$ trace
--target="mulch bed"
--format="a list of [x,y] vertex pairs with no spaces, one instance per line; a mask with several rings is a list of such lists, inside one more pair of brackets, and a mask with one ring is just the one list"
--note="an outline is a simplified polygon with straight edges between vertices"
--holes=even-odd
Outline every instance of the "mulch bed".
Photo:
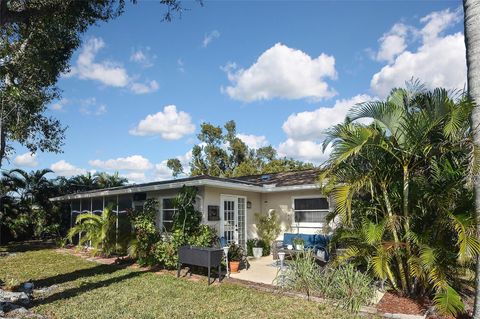
[[379,312],[384,313],[399,313],[413,315],[423,315],[426,311],[425,303],[423,302],[404,297],[401,297],[393,293],[387,292],[380,301],[376,307]]

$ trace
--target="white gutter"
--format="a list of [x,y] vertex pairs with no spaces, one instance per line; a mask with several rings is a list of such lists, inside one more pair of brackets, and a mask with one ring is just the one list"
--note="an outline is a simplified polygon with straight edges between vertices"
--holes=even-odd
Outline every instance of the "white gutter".
[[309,190],[318,188],[317,184],[311,184],[277,187],[273,185],[268,185],[260,186],[208,179],[198,179],[200,180],[195,180],[179,182],[174,182],[162,184],[142,186],[134,186],[126,188],[94,191],[86,193],[73,194],[50,198],[50,201],[57,201],[78,199],[96,197],[110,196],[114,195],[127,194],[156,191],[170,189],[177,189],[183,186],[207,186],[224,188],[229,189],[246,191],[264,193],[280,192],[284,191],[299,190]]

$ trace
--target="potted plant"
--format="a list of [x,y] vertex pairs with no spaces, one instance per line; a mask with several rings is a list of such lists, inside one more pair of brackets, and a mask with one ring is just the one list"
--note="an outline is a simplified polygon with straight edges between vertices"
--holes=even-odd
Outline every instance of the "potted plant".
[[237,273],[239,268],[240,262],[242,259],[244,254],[243,250],[241,246],[235,243],[233,243],[229,246],[228,255],[228,259],[230,272],[235,273]]
[[301,237],[297,237],[293,239],[293,243],[296,250],[304,250],[304,239],[300,238]]
[[259,240],[256,240],[252,249],[254,258],[258,259],[259,258],[263,256],[263,248],[264,244],[263,241]]

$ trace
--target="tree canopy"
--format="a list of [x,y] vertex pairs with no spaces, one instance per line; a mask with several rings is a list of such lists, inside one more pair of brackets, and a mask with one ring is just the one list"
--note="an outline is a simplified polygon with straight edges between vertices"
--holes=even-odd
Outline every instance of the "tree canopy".
[[[12,150],[11,142],[15,141],[26,147],[33,153],[38,151],[61,152],[65,136],[65,129],[58,120],[45,114],[47,104],[60,97],[60,91],[56,84],[60,75],[68,71],[71,56],[81,43],[81,36],[91,25],[118,17],[125,8],[125,0],[36,0],[32,1],[16,0],[0,0],[0,152],[0,163]],[[159,0],[166,9],[164,20],[171,20],[173,14],[182,12],[183,8],[179,0]]]
[[[190,176],[207,175],[221,177],[233,177],[269,173],[274,173],[302,169],[312,168],[313,164],[307,163],[284,157],[279,157],[275,149],[271,146],[266,146],[256,149],[250,148],[237,136],[236,129],[236,123],[232,120],[226,123],[223,128],[209,123],[202,123],[200,132],[197,136],[200,143],[193,146],[192,151],[192,158],[189,164],[190,172]],[[173,158],[167,161],[167,165],[172,171],[175,177],[186,171],[179,159]]]

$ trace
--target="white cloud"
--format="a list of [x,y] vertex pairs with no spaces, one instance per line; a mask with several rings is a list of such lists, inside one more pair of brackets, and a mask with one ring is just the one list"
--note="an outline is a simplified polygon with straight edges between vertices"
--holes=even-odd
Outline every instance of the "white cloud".
[[207,34],[205,34],[202,44],[202,45],[205,49],[214,39],[216,39],[220,37],[220,33],[218,30],[214,30]]
[[180,58],[178,58],[177,61],[177,67],[180,72],[183,73],[185,72],[185,65],[182,59]]
[[130,61],[135,62],[139,64],[143,67],[146,68],[151,67],[155,64],[152,62],[156,59],[156,55],[151,53],[151,48],[147,46],[148,47],[142,48],[140,48],[133,51],[130,57]]
[[380,48],[375,58],[380,61],[384,61],[393,62],[393,60],[396,56],[404,51],[407,47],[406,39],[407,35],[408,27],[402,23],[398,23],[393,26],[389,32],[384,34],[379,40],[380,44]]
[[147,177],[145,173],[146,172],[128,172],[130,173],[125,173],[119,174],[123,177],[127,178],[129,182],[138,183],[143,183],[148,181]]
[[38,166],[37,155],[33,153],[27,152],[26,153],[16,156],[13,162],[16,166],[23,167],[33,167]]
[[65,106],[69,103],[69,100],[65,98],[64,98],[51,105],[51,109],[57,111],[62,111]]
[[377,73],[372,77],[371,84],[372,91],[382,97],[386,97],[392,88],[404,86],[404,82],[412,78],[418,78],[426,83],[427,87],[431,88],[438,87],[444,87],[448,89],[463,89],[466,83],[466,72],[465,47],[463,34],[458,33],[442,36],[442,32],[459,21],[459,11],[443,10],[445,11],[434,12],[422,18],[420,21],[425,24],[423,28],[414,31],[421,36],[421,43],[416,51],[412,51],[406,50],[402,52],[390,63],[386,65]]
[[262,135],[261,136],[248,134],[243,134],[239,133],[241,134],[237,134],[237,137],[241,139],[249,148],[257,149],[269,145],[268,141],[266,137]]
[[134,93],[139,94],[145,94],[154,92],[158,90],[159,86],[159,84],[154,80],[145,83],[133,82],[131,85],[131,89]]
[[134,156],[122,157],[118,158],[105,160],[105,161],[97,159],[88,161],[91,166],[100,168],[108,170],[114,170],[116,171],[123,170],[144,171],[152,168],[153,166],[149,160],[140,155],[132,155]]
[[444,30],[461,21],[462,19],[462,14],[461,10],[450,11],[450,9],[445,9],[447,10],[433,12],[424,17],[420,19],[420,22],[425,23],[425,25],[420,32],[423,38],[423,42],[426,43],[437,40],[439,36]]
[[315,58],[297,49],[290,48],[282,44],[278,43],[262,53],[255,63],[247,69],[237,69],[236,63],[230,63],[223,68],[227,75],[232,85],[221,89],[227,93],[231,98],[247,102],[262,100],[269,100],[274,98],[295,99],[307,98],[317,100],[333,97],[336,93],[324,79],[334,79],[338,76],[335,67],[335,58],[323,53]]
[[68,177],[76,175],[84,174],[88,171],[87,170],[80,168],[76,167],[73,165],[69,163],[64,160],[61,160],[52,164],[51,164],[50,168],[56,175]]
[[156,179],[159,180],[166,180],[173,179],[172,172],[168,167],[167,164],[167,160],[165,160],[160,163],[156,164],[155,165],[155,170],[154,174]]
[[328,148],[324,154],[322,150],[322,145],[313,141],[308,140],[300,141],[294,140],[289,138],[278,146],[278,152],[280,156],[290,157],[296,159],[300,160],[314,163],[319,164],[324,162],[328,157],[330,151]]
[[80,110],[79,108],[80,113],[84,114],[85,115],[92,115],[99,116],[104,114],[107,112],[107,108],[105,104],[99,103],[97,102],[96,98],[92,97],[92,98],[85,99],[80,101]]
[[333,107],[321,107],[313,111],[307,111],[293,114],[289,116],[287,120],[283,123],[282,128],[289,138],[300,141],[305,140],[317,139],[322,138],[325,130],[336,124],[343,122],[349,110],[356,104],[372,100],[375,99],[370,96],[365,94],[360,94],[348,99],[335,100],[336,101]]
[[71,69],[71,75],[77,75],[80,79],[96,80],[108,86],[119,87],[123,87],[127,86],[129,79],[127,72],[124,68],[116,63],[109,61],[95,62],[95,58],[98,51],[105,47],[104,41],[100,38],[92,38],[86,42],[79,55],[75,66]]
[[191,116],[187,113],[183,111],[177,111],[176,105],[166,105],[163,110],[157,113],[148,115],[145,119],[141,120],[135,128],[129,131],[130,134],[139,136],[160,135],[162,139],[169,140],[176,140],[181,138],[186,135],[191,134],[195,131],[195,125],[192,123]]
[[[105,47],[105,42],[100,38],[93,37],[84,44],[79,55],[75,65],[71,69],[69,73],[65,74],[65,78],[75,76],[81,79],[97,81],[107,86],[122,88],[127,88],[135,94],[142,94],[154,92],[158,89],[158,84],[155,80],[145,83],[141,83],[136,81],[129,75],[127,71],[120,63],[108,60],[100,61],[96,61],[96,56],[100,50]],[[148,65],[154,56],[149,57],[145,51],[135,51],[130,60]]]

